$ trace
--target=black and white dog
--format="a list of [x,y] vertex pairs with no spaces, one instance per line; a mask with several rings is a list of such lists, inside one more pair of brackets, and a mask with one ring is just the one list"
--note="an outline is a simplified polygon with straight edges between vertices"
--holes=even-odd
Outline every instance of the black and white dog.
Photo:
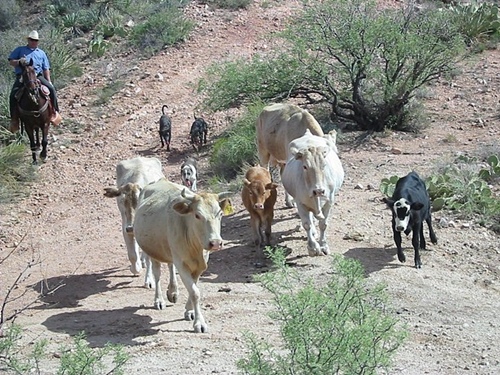
[[197,190],[197,159],[190,157],[185,160],[181,166],[181,176],[182,184],[187,187],[194,192],[198,191]]
[[169,116],[165,113],[165,109],[169,107],[167,105],[163,105],[162,110],[162,114],[159,121],[159,131],[160,139],[162,147],[167,146],[167,151],[170,151],[171,133],[171,120]]
[[200,117],[198,118],[194,115],[195,120],[192,124],[190,131],[191,144],[193,145],[194,149],[198,151],[202,145],[207,143],[208,125],[204,119]]
[[423,222],[427,223],[429,231],[429,235],[432,243],[436,244],[438,240],[432,226],[431,209],[430,199],[424,181],[420,178],[416,172],[412,172],[398,180],[392,197],[383,199],[392,212],[392,222],[393,236],[397,249],[398,258],[400,262],[405,262],[406,258],[403,252],[401,233],[403,232],[407,235],[412,231],[412,243],[414,250],[414,260],[416,268],[421,268],[422,264],[419,251],[421,249],[426,250],[426,242],[424,237]]

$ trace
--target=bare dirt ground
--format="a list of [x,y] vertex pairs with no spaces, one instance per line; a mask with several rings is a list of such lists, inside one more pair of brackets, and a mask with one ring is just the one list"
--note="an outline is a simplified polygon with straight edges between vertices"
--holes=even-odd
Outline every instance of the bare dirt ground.
[[[213,11],[203,5],[191,5],[187,11],[199,23],[193,37],[184,45],[133,65],[124,55],[86,68],[85,75],[59,93],[66,124],[52,130],[48,161],[40,167],[40,178],[27,199],[0,209],[0,259],[13,252],[0,266],[1,298],[30,261],[35,261],[12,295],[22,297],[7,305],[7,315],[37,299],[38,294],[59,287],[21,313],[16,321],[26,329],[24,341],[29,345],[41,338],[50,338],[50,357],[44,365],[46,374],[54,373],[60,346],[69,342],[70,336],[85,330],[90,346],[101,347],[107,342],[122,344],[131,355],[126,374],[237,374],[236,361],[247,353],[242,333],[249,330],[266,339],[277,337],[279,326],[266,316],[272,307],[270,297],[251,277],[266,270],[255,268],[249,221],[238,197],[234,197],[235,213],[223,219],[222,237],[227,241],[226,250],[211,255],[209,268],[201,280],[202,304],[209,329],[208,334],[194,334],[191,323],[182,319],[186,292],[182,285],[180,301],[161,312],[153,308],[153,291],[143,288],[143,277],[132,277],[121,233],[120,217],[115,200],[103,197],[103,188],[114,185],[116,162],[139,155],[160,157],[167,177],[180,183],[179,167],[184,158],[194,153],[188,141],[189,129],[198,100],[193,87],[209,63],[236,56],[247,56],[271,47],[261,36],[278,29],[297,4],[289,0],[265,8],[256,2],[247,10],[235,12]],[[409,261],[402,265],[397,259],[390,226],[390,213],[381,201],[378,185],[383,177],[405,174],[414,169],[425,177],[434,167],[460,153],[474,154],[496,146],[500,138],[499,114],[500,52],[490,51],[477,56],[452,83],[443,81],[430,88],[427,101],[432,124],[419,135],[399,133],[373,138],[360,147],[352,147],[353,133],[341,134],[338,147],[347,176],[337,200],[328,231],[331,251],[362,262],[371,281],[386,283],[396,312],[411,334],[395,357],[395,364],[388,374],[500,374],[500,236],[471,222],[463,222],[438,211],[433,217],[439,242],[422,254],[423,269],[412,268],[413,252],[409,238],[404,243]],[[273,230],[275,242],[293,250],[288,259],[307,277],[326,278],[332,262],[328,257],[309,258],[307,254],[305,234],[294,211],[285,209],[281,188]],[[157,126],[162,104],[168,104],[173,123],[173,144],[171,153],[159,148]],[[100,87],[129,70],[126,87],[102,108],[93,105]],[[211,125],[210,143],[231,121],[231,113],[206,118]],[[198,155],[203,168],[208,166],[209,147]],[[208,188],[207,173],[201,175],[200,188]]]

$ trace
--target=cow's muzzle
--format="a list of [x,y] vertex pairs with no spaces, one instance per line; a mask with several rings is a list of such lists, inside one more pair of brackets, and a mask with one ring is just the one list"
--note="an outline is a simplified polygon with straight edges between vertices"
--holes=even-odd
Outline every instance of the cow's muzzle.
[[222,250],[223,246],[223,241],[221,240],[211,240],[209,243],[209,248],[206,250],[213,251],[217,251]]
[[316,197],[321,197],[325,195],[325,189],[321,188],[317,188],[313,190],[313,196]]

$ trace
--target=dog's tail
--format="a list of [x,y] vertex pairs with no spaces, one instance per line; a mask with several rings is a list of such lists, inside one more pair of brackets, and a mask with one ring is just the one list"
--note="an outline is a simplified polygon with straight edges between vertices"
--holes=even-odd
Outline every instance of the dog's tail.
[[168,106],[167,105],[163,105],[162,108],[162,114],[165,115],[166,114],[165,111],[166,107],[168,110]]

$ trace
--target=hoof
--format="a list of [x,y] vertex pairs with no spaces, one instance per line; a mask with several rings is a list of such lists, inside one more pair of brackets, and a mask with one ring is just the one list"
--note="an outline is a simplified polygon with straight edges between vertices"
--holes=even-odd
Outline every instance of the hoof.
[[194,327],[194,331],[197,333],[206,333],[208,332],[208,328],[206,324],[195,324]]
[[161,310],[165,309],[166,306],[164,301],[155,301],[154,305],[157,310]]
[[193,321],[194,319],[194,310],[186,310],[184,314],[184,319],[188,321]]
[[167,297],[169,301],[169,302],[173,303],[177,303],[178,299],[178,294],[176,293],[167,293]]

